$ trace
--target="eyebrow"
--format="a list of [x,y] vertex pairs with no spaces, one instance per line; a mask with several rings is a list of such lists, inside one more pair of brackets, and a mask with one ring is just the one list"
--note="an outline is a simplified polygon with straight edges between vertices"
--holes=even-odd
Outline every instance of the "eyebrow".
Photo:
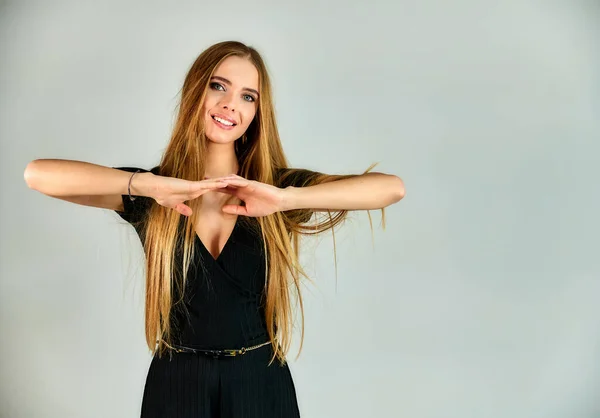
[[[220,80],[228,85],[229,85],[233,84],[227,79],[219,76],[213,76],[212,79]],[[256,94],[258,98],[259,95],[259,93],[257,90],[246,87],[245,87],[242,89]]]

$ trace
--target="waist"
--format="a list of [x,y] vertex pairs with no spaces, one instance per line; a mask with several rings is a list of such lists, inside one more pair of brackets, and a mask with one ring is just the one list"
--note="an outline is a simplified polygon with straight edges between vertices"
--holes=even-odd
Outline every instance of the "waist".
[[271,345],[271,341],[267,340],[257,344],[237,348],[217,349],[198,348],[179,344],[171,344],[170,348],[177,353],[188,353],[205,355],[216,358],[225,357],[231,357],[240,356],[246,354],[247,352]]

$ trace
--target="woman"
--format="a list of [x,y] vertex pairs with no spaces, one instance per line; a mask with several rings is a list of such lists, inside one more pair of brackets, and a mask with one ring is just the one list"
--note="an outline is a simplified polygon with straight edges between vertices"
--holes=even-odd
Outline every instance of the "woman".
[[[153,357],[147,376],[141,410],[141,418],[168,417],[261,417],[299,417],[299,411],[293,381],[285,359],[289,350],[292,327],[292,296],[298,297],[301,314],[300,276],[306,276],[298,264],[298,236],[329,230],[341,222],[349,210],[382,209],[404,197],[403,181],[396,176],[369,172],[359,175],[327,175],[307,170],[289,168],[279,138],[274,112],[270,82],[264,63],[256,50],[238,42],[222,42],[208,48],[195,60],[184,81],[177,120],[170,140],[159,165],[149,170],[137,167],[106,167],[84,162],[59,160],[35,160],[26,168],[25,177],[30,187],[51,196],[84,205],[112,209],[134,226],[143,245],[146,258],[146,293],[145,316],[146,339]],[[314,212],[321,212],[320,221],[309,223]]]

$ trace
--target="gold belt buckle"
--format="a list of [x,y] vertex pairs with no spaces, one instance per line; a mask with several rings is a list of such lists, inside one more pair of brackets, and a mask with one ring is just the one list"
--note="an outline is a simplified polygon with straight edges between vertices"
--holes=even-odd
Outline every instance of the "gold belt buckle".
[[235,357],[236,356],[245,354],[247,350],[245,347],[240,348],[242,349],[236,350],[224,350],[227,354],[227,356]]

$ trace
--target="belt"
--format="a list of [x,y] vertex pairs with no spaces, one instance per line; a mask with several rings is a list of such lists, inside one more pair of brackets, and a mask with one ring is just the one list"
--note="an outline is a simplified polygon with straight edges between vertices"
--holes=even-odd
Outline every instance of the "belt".
[[201,354],[209,356],[216,358],[223,357],[233,357],[245,354],[246,352],[251,351],[266,345],[271,344],[271,341],[268,341],[254,346],[248,347],[243,347],[239,349],[233,349],[213,350],[192,348],[174,344],[170,346],[178,353],[188,353]]

